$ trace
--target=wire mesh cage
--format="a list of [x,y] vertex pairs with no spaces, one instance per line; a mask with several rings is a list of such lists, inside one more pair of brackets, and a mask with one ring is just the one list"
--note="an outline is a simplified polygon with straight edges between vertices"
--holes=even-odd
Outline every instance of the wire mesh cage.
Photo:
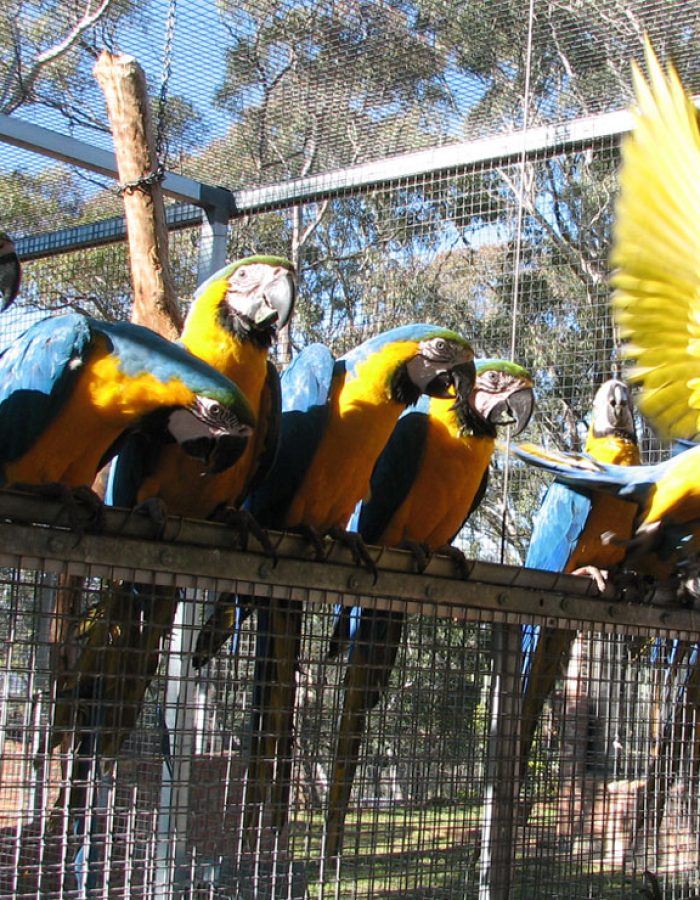
[[[565,576],[545,582],[521,570],[547,478],[534,469],[494,452],[488,490],[455,541],[471,562],[467,577],[447,558],[432,559],[423,573],[403,550],[378,551],[376,585],[335,547],[324,564],[288,536],[277,568],[263,554],[230,548],[236,539],[218,526],[170,520],[162,536],[130,518],[113,519],[105,534],[73,533],[30,499],[4,507],[0,591],[0,894],[47,897],[692,897],[698,894],[697,621],[676,596],[611,604]],[[22,291],[0,326],[6,347],[36,318],[71,311],[114,321],[129,319],[133,297],[122,200],[109,174],[110,127],[92,68],[100,49],[133,54],[145,69],[165,180],[170,268],[185,313],[223,235],[227,260],[260,253],[289,257],[298,269],[299,293],[290,331],[271,352],[280,369],[314,340],[340,355],[374,334],[407,322],[434,322],[467,335],[479,358],[515,359],[533,373],[538,406],[525,437],[561,451],[583,449],[597,387],[627,372],[610,306],[609,259],[622,139],[630,127],[631,60],[642,60],[644,33],[695,94],[700,4],[690,0],[422,2],[130,2],[34,4],[18,0],[0,13],[2,228],[13,234],[23,265]],[[288,704],[273,723],[262,714],[260,620],[275,615],[280,640],[299,627],[296,663],[274,682]],[[667,458],[670,449],[636,416],[642,462]],[[535,663],[551,688],[533,692]]]
[[[645,889],[685,898],[697,890],[697,753],[696,652],[690,611],[636,613],[641,625],[581,587],[570,600],[579,612],[602,615],[600,622],[553,618],[573,578],[559,576],[558,590],[532,580],[517,588],[526,570],[500,566],[473,570],[471,583],[456,579],[446,558],[416,577],[406,551],[391,551],[376,586],[341,590],[353,568],[349,555],[325,564],[294,561],[303,541],[285,545],[278,569],[263,568],[263,581],[249,581],[266,557],[233,549],[225,527],[194,525],[173,542],[148,541],[122,517],[110,522],[106,533],[81,538],[49,524],[56,509],[34,508],[34,518],[47,522],[27,547],[26,526],[3,524],[3,562],[22,566],[3,569],[2,891],[12,896],[213,896],[474,897],[508,883],[511,897],[637,896]],[[266,724],[256,719],[256,617],[274,602],[303,611],[302,639],[293,679],[296,691],[286,757],[268,755]],[[543,698],[529,748],[522,680],[524,635],[534,624],[569,642],[568,658],[553,694]],[[238,633],[212,655],[213,643],[199,639],[216,595],[225,590],[230,600],[254,597],[254,609]],[[358,603],[390,628],[380,647],[360,641],[349,656],[338,644],[338,613]],[[174,623],[160,658],[148,655],[157,621]],[[237,578],[204,575],[213,552]],[[653,621],[675,624],[679,630],[648,626]],[[395,655],[386,653],[394,627]]]

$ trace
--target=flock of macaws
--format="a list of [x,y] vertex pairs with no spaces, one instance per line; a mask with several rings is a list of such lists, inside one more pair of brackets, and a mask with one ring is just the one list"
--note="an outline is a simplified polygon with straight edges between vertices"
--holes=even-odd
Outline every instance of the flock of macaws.
[[[197,290],[177,345],[133,323],[108,324],[74,313],[35,323],[0,356],[0,482],[60,493],[69,502],[84,502],[85,488],[109,462],[106,502],[165,514],[226,521],[241,527],[300,531],[322,552],[322,537],[331,534],[349,545],[358,563],[374,569],[367,543],[410,548],[420,570],[434,551],[452,551],[451,542],[483,497],[499,428],[521,432],[534,410],[533,380],[527,370],[510,360],[477,358],[465,337],[435,324],[404,325],[373,337],[337,359],[320,343],[304,348],[280,377],[268,356],[277,331],[292,315],[296,292],[294,267],[286,258],[255,256],[225,266]],[[696,113],[672,68],[664,73],[647,45],[650,86],[634,71],[639,107],[633,132],[624,145],[613,255],[614,307],[628,354],[638,361],[629,379],[641,386],[640,408],[662,435],[694,441],[700,432],[700,182],[700,135]],[[566,454],[527,444],[512,447],[512,453],[556,476],[535,519],[526,566],[592,575],[603,588],[608,571],[625,566],[658,579],[670,577],[694,545],[700,525],[700,483],[695,446],[657,466],[641,466],[630,391],[614,379],[598,389],[584,454]],[[138,584],[114,585],[79,627],[77,663],[58,683],[53,743],[71,733],[75,752],[115,757],[134,724],[158,664],[160,644],[173,622],[178,593]],[[201,669],[252,613],[256,614],[256,650],[245,828],[254,835],[263,813],[277,830],[285,825],[290,790],[296,679],[303,611],[298,600],[221,595],[200,634],[192,663]],[[386,690],[403,633],[403,614],[339,606],[328,655],[348,654],[328,805],[326,851],[332,857],[341,851],[344,821],[368,715]],[[568,631],[526,629],[521,759],[527,759],[539,713],[574,636]],[[22,275],[12,241],[0,233],[0,289],[5,309],[16,297]]]

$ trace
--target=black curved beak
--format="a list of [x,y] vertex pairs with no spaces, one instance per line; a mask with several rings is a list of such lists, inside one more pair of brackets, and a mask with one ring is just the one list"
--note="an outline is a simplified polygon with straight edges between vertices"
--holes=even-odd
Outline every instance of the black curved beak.
[[466,402],[473,390],[476,379],[476,369],[473,361],[469,361],[437,375],[432,379],[424,389],[425,393],[432,397],[444,399],[455,399],[455,407]]
[[226,434],[220,437],[215,440],[213,450],[208,460],[208,468],[211,475],[224,471],[237,462],[242,455],[248,443],[248,436]]
[[182,442],[181,446],[183,450],[191,456],[202,461],[206,466],[209,474],[215,474],[224,471],[237,462],[242,455],[247,445],[248,439],[245,435],[224,434],[216,438],[204,437]]
[[0,312],[4,311],[12,305],[19,291],[21,280],[21,264],[12,244],[8,242],[0,248],[0,295],[1,299]]
[[523,431],[529,422],[535,407],[534,394],[531,387],[523,387],[496,403],[488,413],[488,419],[494,425],[511,425],[514,429],[513,434],[518,435]]

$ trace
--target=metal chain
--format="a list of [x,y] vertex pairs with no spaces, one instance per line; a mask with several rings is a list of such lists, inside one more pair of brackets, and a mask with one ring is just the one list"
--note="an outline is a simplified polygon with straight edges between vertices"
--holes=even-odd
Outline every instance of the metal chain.
[[118,190],[118,195],[131,194],[138,190],[146,191],[164,179],[167,157],[166,122],[167,94],[172,65],[172,52],[176,15],[177,0],[170,0],[166,22],[163,56],[163,62],[156,123],[155,150],[156,164],[152,172],[133,181],[120,183]]
[[163,55],[163,64],[157,117],[156,140],[155,152],[158,166],[164,168],[167,157],[167,147],[165,139],[166,126],[165,115],[166,111],[168,86],[171,74],[173,44],[176,15],[177,0],[170,0],[166,25]]

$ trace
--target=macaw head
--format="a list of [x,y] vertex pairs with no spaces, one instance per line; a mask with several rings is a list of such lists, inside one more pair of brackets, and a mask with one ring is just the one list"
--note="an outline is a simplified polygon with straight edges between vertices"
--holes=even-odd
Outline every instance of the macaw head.
[[615,379],[609,379],[600,386],[594,397],[591,423],[589,433],[594,437],[598,438],[610,435],[616,435],[636,442],[636,432],[634,418],[634,409],[631,395],[628,386],[622,381]]
[[270,256],[251,256],[229,264],[215,273],[197,289],[183,332],[183,340],[189,347],[197,332],[201,334],[209,331],[213,323],[241,340],[248,340],[266,349],[271,345],[276,331],[287,323],[292,313],[296,294],[295,272],[292,263],[285,258]]
[[513,426],[513,435],[519,434],[527,425],[534,410],[535,402],[532,377],[528,371],[521,366],[508,360],[492,359],[485,359],[476,361],[476,379],[474,389],[469,399],[469,406],[486,422],[490,425],[494,436],[497,427]]
[[359,369],[376,359],[376,367],[387,372],[390,394],[393,400],[406,406],[415,404],[421,394],[461,402],[471,393],[475,378],[474,351],[465,338],[453,331],[434,325],[421,324],[401,326],[382,333],[366,341],[343,358],[351,369]]
[[406,364],[406,371],[412,383],[420,392],[432,397],[445,399],[450,398],[458,399],[471,393],[475,380],[474,352],[463,340],[455,340],[446,336],[438,335],[419,342],[418,351]]
[[196,395],[189,407],[179,407],[169,412],[167,419],[167,431],[187,454],[202,461],[210,474],[221,472],[233,465],[242,455],[255,423],[247,402],[240,392],[231,392],[231,396],[212,396]]
[[14,243],[7,233],[0,231],[0,311],[6,310],[13,302],[19,291],[21,280],[21,266]]

